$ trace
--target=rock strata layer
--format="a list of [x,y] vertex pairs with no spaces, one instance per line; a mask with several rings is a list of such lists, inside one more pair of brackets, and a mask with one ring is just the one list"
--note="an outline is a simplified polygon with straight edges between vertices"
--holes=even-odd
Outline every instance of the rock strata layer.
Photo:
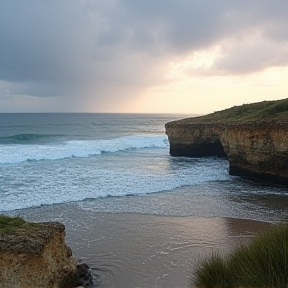
[[57,223],[39,223],[32,225],[27,223],[20,228],[10,233],[6,233],[0,234],[0,288],[69,288],[75,287],[77,263],[73,258],[71,250],[65,243],[65,228],[63,224]]
[[166,131],[170,144],[170,156],[206,157],[204,156],[223,156],[228,158],[230,166],[229,171],[231,175],[243,176],[288,186],[288,123],[285,121],[270,121],[235,123],[212,123],[190,122],[186,119],[177,121],[170,122],[165,125]]

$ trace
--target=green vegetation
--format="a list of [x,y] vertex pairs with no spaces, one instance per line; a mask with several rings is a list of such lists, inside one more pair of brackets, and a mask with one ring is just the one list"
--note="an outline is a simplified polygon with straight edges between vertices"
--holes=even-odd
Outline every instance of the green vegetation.
[[214,253],[211,258],[202,260],[196,268],[195,277],[190,283],[199,287],[248,287],[266,287],[288,288],[288,224],[281,224],[262,233],[254,238],[250,245],[246,246],[242,245],[237,248],[228,256],[224,258],[219,255]]
[[0,215],[0,234],[13,232],[14,231],[20,228],[29,228],[33,227],[38,224],[32,223],[27,223],[26,221],[19,217],[12,217],[4,215]]
[[288,120],[288,98],[283,100],[271,101],[265,101],[257,103],[247,104],[240,106],[234,106],[234,107],[203,116],[192,118],[188,118],[183,120],[182,119],[183,123],[206,122],[240,122],[250,121],[269,120],[267,119],[276,120]]

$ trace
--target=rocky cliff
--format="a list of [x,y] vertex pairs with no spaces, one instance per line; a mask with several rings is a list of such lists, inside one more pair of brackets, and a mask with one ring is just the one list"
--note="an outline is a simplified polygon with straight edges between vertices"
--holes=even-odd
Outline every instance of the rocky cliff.
[[229,174],[234,175],[243,176],[262,180],[288,186],[288,122],[283,120],[239,121],[211,121],[205,122],[205,118],[186,119],[167,123],[165,126],[170,144],[170,155],[175,156],[202,157],[207,156],[222,156],[228,158],[230,165]]
[[[2,232],[0,228],[0,287],[5,288],[66,288],[75,287],[76,262],[72,257],[71,249],[65,243],[65,226],[59,223],[39,223],[35,224],[26,222],[15,229],[9,228],[10,230]],[[8,226],[3,224],[1,227]]]

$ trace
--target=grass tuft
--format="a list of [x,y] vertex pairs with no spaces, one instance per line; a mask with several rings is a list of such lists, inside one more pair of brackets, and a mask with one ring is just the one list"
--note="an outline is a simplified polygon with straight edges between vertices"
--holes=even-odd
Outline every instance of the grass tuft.
[[209,288],[214,287],[267,287],[288,288],[288,223],[270,229],[256,236],[250,244],[246,246],[242,245],[236,248],[228,257],[224,259],[214,253],[210,258],[201,261],[196,268],[195,277],[191,282],[198,287],[205,287]]
[[218,254],[217,253],[213,253],[210,259],[203,259],[199,264],[196,270],[196,278],[193,284],[199,287],[200,286],[209,287],[207,288],[214,287],[230,287],[231,285],[231,278],[229,277],[230,273],[229,269],[223,258]]
[[4,215],[0,215],[0,234],[9,232],[14,230],[26,224],[26,221],[23,219],[17,216],[16,217],[12,217]]

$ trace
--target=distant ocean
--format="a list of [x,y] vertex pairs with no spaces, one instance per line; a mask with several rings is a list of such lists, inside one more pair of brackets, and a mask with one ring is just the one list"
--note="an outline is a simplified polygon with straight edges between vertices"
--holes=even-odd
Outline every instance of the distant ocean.
[[[184,117],[184,115],[142,114],[0,114],[0,212],[59,203],[77,203],[82,207],[104,212],[135,212],[140,213],[206,216],[245,217],[261,220],[273,220],[280,211],[282,219],[287,213],[286,206],[280,208],[281,201],[273,208],[269,197],[287,197],[287,188],[268,186],[251,182],[228,175],[228,160],[213,157],[207,158],[174,158],[169,155],[169,143],[163,126],[166,122]],[[143,205],[148,198],[156,203]],[[114,199],[112,207],[106,203]],[[179,188],[183,188],[181,193],[175,191]],[[177,208],[182,200],[182,209]],[[165,198],[168,203],[161,205]],[[121,199],[121,205],[115,199]],[[203,209],[203,202],[208,203]],[[194,188],[188,191],[185,187]]]

